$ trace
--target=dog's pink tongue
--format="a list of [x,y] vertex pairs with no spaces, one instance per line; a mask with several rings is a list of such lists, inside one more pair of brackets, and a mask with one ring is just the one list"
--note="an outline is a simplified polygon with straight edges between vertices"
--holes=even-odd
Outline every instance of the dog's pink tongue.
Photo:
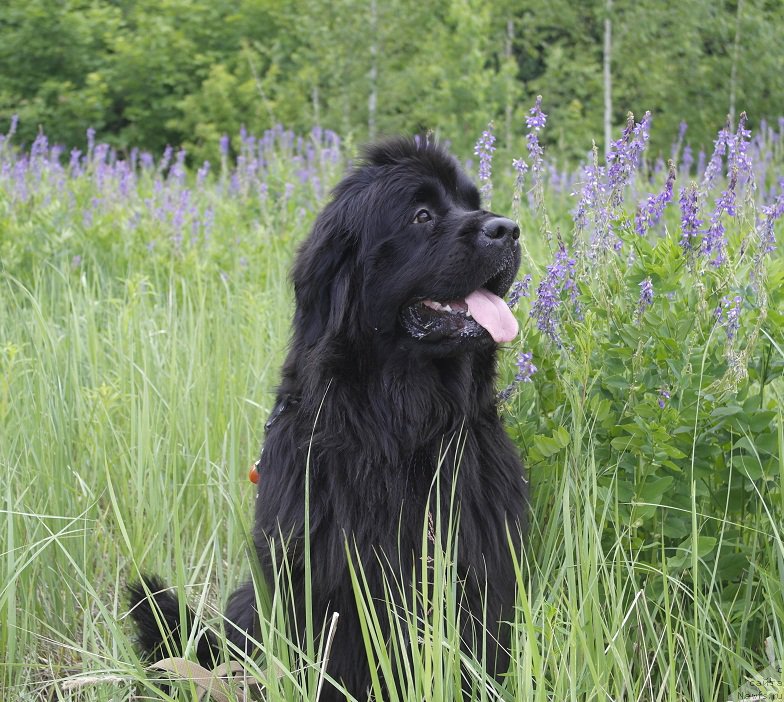
[[518,323],[508,306],[501,298],[484,288],[480,288],[467,296],[465,301],[471,314],[476,321],[490,333],[496,343],[500,343],[512,341],[518,333]]

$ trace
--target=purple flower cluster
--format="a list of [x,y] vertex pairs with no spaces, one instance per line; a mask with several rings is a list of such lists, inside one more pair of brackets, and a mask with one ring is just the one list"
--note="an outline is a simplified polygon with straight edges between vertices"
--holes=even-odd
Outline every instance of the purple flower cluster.
[[578,204],[574,214],[574,220],[579,232],[589,226],[589,215],[592,215],[597,229],[602,225],[609,228],[611,215],[606,203],[606,187],[604,181],[605,169],[598,165],[598,158],[596,149],[594,146],[593,161],[584,167],[582,176],[583,186]]
[[640,321],[646,309],[652,304],[654,293],[652,282],[650,276],[639,283],[640,292],[637,310],[637,320]]
[[478,177],[481,183],[480,192],[487,205],[491,200],[492,189],[491,174],[493,154],[496,150],[495,143],[496,139],[493,131],[494,127],[491,121],[476,143],[474,152],[479,158],[479,166]]
[[[199,196],[201,190],[217,188],[221,196],[264,199],[268,182],[281,191],[296,187],[285,179],[289,176],[312,193],[312,208],[317,208],[322,195],[320,183],[342,164],[339,138],[332,132],[315,128],[307,139],[279,126],[267,131],[259,140],[243,131],[239,141],[236,163],[229,172],[228,139],[221,139],[222,175],[215,185],[209,184],[210,164],[205,161],[191,182],[186,165],[186,152],[168,147],[157,162],[151,154],[132,149],[125,157],[105,143],[98,143],[93,128],[86,131],[87,153],[72,149],[64,166],[62,160],[63,148],[49,144],[45,134],[39,134],[28,151],[9,147],[16,121],[0,145],[0,186],[14,202],[29,203],[42,199],[45,203],[54,197],[67,204],[77,226],[87,229],[112,222],[113,227],[120,223],[133,232],[145,220],[160,226],[148,228],[150,232],[161,232],[176,250],[208,241],[215,221],[214,198]],[[145,242],[149,251],[157,250],[156,240]],[[85,197],[85,183],[89,183],[90,197]]]
[[529,111],[529,116],[526,117],[526,125],[528,129],[527,140],[527,148],[529,153],[531,164],[531,169],[534,174],[540,174],[543,169],[543,149],[539,143],[539,131],[545,127],[547,115],[541,111],[541,106],[542,96],[538,95],[534,105]]
[[517,305],[521,297],[528,297],[530,284],[532,277],[529,273],[520,280],[514,283],[509,294],[507,305],[511,308],[509,309],[514,309]]
[[710,264],[718,267],[726,262],[726,247],[725,228],[722,217],[725,212],[730,216],[735,216],[735,188],[737,184],[737,176],[732,174],[727,189],[723,191],[716,201],[715,208],[711,214],[709,226],[702,241],[701,253],[706,257],[712,257]]
[[513,159],[512,164],[514,170],[515,170],[518,181],[522,179],[528,170],[528,166],[524,159]]
[[513,381],[505,389],[498,393],[498,397],[500,401],[507,401],[512,395],[517,386],[521,383],[530,383],[532,377],[538,370],[532,361],[533,355],[531,352],[524,352],[520,351],[516,360],[516,366],[517,370]]
[[763,218],[758,223],[758,227],[760,234],[760,249],[763,254],[772,254],[776,247],[774,225],[778,219],[784,216],[784,180],[783,178],[780,185],[781,191],[777,198],[770,205],[762,206],[761,211]]
[[726,149],[727,155],[727,166],[728,184],[716,200],[714,208],[710,216],[709,226],[702,241],[701,254],[710,259],[710,264],[718,267],[726,261],[726,229],[722,220],[725,214],[731,217],[736,216],[736,204],[738,184],[752,177],[752,167],[748,149],[750,132],[746,127],[746,113],[741,113],[736,131],[732,134],[730,122],[719,134],[714,153],[703,181],[703,188],[714,183],[716,172],[721,170],[722,156]]
[[[549,231],[544,202],[543,182],[544,176],[544,151],[539,141],[539,133],[546,125],[547,115],[542,111],[541,106],[542,96],[537,96],[536,100],[525,119],[528,131],[526,139],[533,182],[533,187],[528,193],[529,204],[543,215],[545,220],[545,232]],[[516,219],[519,215],[519,206],[524,183],[524,175],[529,169],[529,165],[523,158],[512,160],[516,176],[513,198],[513,211]]]
[[651,113],[647,111],[639,124],[635,123],[633,114],[629,113],[626,126],[620,139],[613,142],[606,158],[607,162],[607,179],[610,201],[610,205],[614,207],[620,205],[623,199],[623,189],[628,183],[639,162],[648,142]]
[[583,185],[574,218],[578,233],[588,228],[592,220],[592,228],[590,240],[590,254],[593,259],[599,252],[611,249],[619,251],[621,243],[614,231],[614,221],[618,214],[618,209],[622,202],[624,190],[640,160],[649,138],[650,112],[646,112],[640,123],[635,123],[633,114],[629,113],[621,138],[613,142],[606,157],[606,166],[600,166],[596,146],[593,150],[593,159],[583,170]]
[[668,400],[672,399],[669,390],[663,387],[659,389],[658,396],[658,404],[660,409],[664,409]]
[[657,195],[649,195],[645,202],[638,209],[635,218],[635,228],[638,235],[644,236],[650,228],[656,225],[661,218],[667,204],[671,202],[673,194],[673,186],[676,175],[675,167],[672,161],[670,161],[668,175],[663,191]]
[[698,192],[696,184],[693,183],[681,190],[679,203],[681,212],[681,230],[682,234],[680,242],[681,247],[686,254],[690,256],[694,252],[695,246],[695,242],[701,234],[701,229],[703,222],[698,216]]
[[764,260],[776,250],[775,224],[784,214],[784,178],[781,178],[779,185],[780,192],[769,204],[761,207],[761,215],[757,219],[755,230],[756,240],[756,249],[754,253],[751,274],[751,282],[753,287],[758,290],[760,282],[764,277]]
[[750,176],[753,169],[749,150],[751,131],[746,127],[747,117],[746,112],[742,112],[739,117],[738,124],[733,138],[729,140],[727,145],[728,155],[728,171],[737,171],[740,179]]
[[727,296],[723,297],[721,303],[715,310],[715,314],[718,324],[724,327],[728,340],[731,341],[735,338],[740,322],[740,318],[742,303],[742,297],[738,295],[731,299]]
[[692,147],[688,144],[686,144],[683,149],[680,168],[681,172],[684,176],[688,176],[691,172],[694,162],[693,152]]
[[[671,153],[671,160],[675,162],[677,161],[677,158],[683,143],[686,132],[688,128],[688,124],[684,121],[679,122],[679,128],[678,135],[677,139],[672,146]],[[685,154],[685,148],[684,151]]]
[[517,371],[515,378],[515,382],[531,382],[531,377],[536,373],[538,369],[532,362],[533,353],[520,352],[516,361]]
[[514,218],[519,221],[519,214],[521,195],[524,185],[524,178],[525,174],[528,170],[528,166],[524,159],[520,158],[521,159],[513,159],[512,164],[515,174],[515,183],[513,193],[512,207]]
[[721,171],[723,163],[723,158],[726,151],[728,142],[732,139],[732,131],[728,120],[727,124],[718,133],[717,138],[714,142],[714,150],[710,160],[704,170],[701,186],[702,193],[710,190],[716,178]]
[[575,275],[576,259],[570,257],[565,244],[561,242],[553,264],[547,267],[546,274],[537,289],[537,297],[531,309],[530,316],[536,320],[537,328],[551,340],[559,349],[562,345],[560,331],[560,310],[563,294],[567,292],[579,316],[580,312],[577,297],[578,292]]

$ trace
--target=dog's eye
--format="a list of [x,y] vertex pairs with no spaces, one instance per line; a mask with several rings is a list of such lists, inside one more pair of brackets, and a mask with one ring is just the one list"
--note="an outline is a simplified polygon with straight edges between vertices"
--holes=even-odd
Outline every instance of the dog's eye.
[[416,214],[414,218],[414,223],[425,223],[432,220],[432,218],[429,212],[425,209],[420,209]]

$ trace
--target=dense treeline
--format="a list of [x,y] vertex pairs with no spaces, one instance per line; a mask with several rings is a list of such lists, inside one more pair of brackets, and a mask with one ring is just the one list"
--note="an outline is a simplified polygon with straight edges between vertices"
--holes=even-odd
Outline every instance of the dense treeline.
[[278,122],[301,131],[318,124],[359,140],[378,134],[434,128],[466,155],[481,128],[491,119],[508,145],[522,147],[521,117],[539,92],[550,116],[550,153],[581,157],[592,138],[602,143],[604,104],[603,63],[607,28],[611,29],[612,124],[623,124],[627,111],[653,111],[656,127],[652,151],[667,152],[682,119],[689,124],[687,139],[695,146],[708,144],[728,112],[747,110],[752,123],[782,115],[784,2],[771,0],[501,0],[491,3],[474,0],[67,0],[4,0],[0,5],[0,120],[7,124],[13,114],[20,115],[19,140],[30,142],[41,125],[52,140],[67,144],[83,144],[88,125],[117,147],[141,146],[159,151],[167,144],[184,144],[193,158],[217,158],[220,134],[236,134],[242,126],[256,133]]

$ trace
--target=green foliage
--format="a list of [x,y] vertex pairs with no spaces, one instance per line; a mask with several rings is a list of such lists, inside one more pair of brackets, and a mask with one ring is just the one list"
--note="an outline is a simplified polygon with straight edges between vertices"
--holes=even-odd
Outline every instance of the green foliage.
[[[784,382],[784,350],[781,343],[784,303],[784,262],[775,255],[763,266],[765,244],[760,238],[761,217],[752,198],[737,196],[743,201],[734,217],[728,218],[728,263],[715,268],[698,251],[684,252],[677,213],[651,238],[638,236],[632,219],[621,213],[612,223],[620,238],[617,249],[595,250],[578,231],[572,243],[576,264],[577,295],[562,293],[561,350],[536,328],[529,303],[522,306],[528,346],[539,369],[512,402],[511,430],[527,452],[534,490],[552,491],[574,467],[570,455],[590,453],[595,464],[595,504],[584,507],[606,518],[602,541],[608,550],[619,543],[638,560],[641,587],[648,590],[661,572],[717,595],[716,605],[732,625],[743,623],[745,635],[757,646],[770,632],[764,622],[750,618],[743,592],[759,564],[759,552],[770,533],[762,534],[748,526],[777,511],[784,502],[781,484]],[[727,326],[727,298],[740,300],[737,331]],[[640,283],[649,279],[655,292],[650,306],[640,304]]]
[[[279,123],[303,132],[317,125],[363,141],[378,134],[435,130],[467,154],[484,126],[493,119],[511,151],[520,151],[523,143],[515,141],[522,109],[538,93],[545,94],[556,127],[545,136],[552,153],[571,160],[583,158],[592,140],[601,141],[603,110],[602,53],[606,0],[575,3],[564,0],[483,3],[476,0],[441,0],[425,3],[409,0],[298,0],[282,3],[277,0],[130,0],[120,3],[107,0],[8,0],[0,6],[0,123],[19,113],[21,140],[31,143],[40,126],[58,143],[82,144],[88,126],[118,148],[142,147],[160,153],[167,144],[186,145],[194,164],[215,156],[220,135],[236,133],[241,125],[257,134]],[[627,109],[656,115],[653,153],[667,153],[683,118],[689,125],[688,140],[696,150],[708,146],[727,112],[746,110],[753,121],[778,119],[784,78],[778,62],[784,5],[757,0],[718,4],[704,0],[675,3],[652,0],[614,0],[610,17],[612,24],[613,125],[623,124]]]

